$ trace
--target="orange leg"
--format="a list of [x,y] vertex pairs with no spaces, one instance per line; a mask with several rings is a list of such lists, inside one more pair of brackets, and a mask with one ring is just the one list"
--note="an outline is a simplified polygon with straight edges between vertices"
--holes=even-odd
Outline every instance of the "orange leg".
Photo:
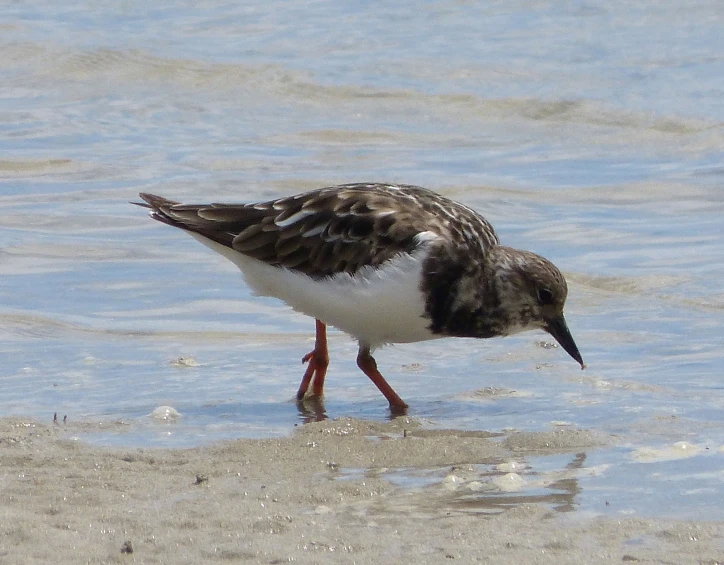
[[388,401],[393,412],[399,412],[404,414],[408,406],[397,394],[378,371],[376,361],[371,355],[369,347],[364,347],[360,346],[357,361],[358,366],[372,381],[382,393]]
[[316,319],[316,337],[314,350],[303,357],[302,362],[308,364],[307,368],[300,384],[297,394],[297,399],[302,400],[307,393],[311,382],[312,388],[311,395],[317,397],[321,397],[323,393],[324,382],[329,361],[326,334],[326,327],[324,323]]

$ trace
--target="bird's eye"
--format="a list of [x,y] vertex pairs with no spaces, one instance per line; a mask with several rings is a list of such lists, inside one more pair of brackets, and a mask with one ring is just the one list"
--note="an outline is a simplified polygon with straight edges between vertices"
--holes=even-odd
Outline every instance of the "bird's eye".
[[540,288],[542,289],[538,289],[537,295],[538,301],[541,305],[549,305],[553,303],[553,294],[549,289],[545,288]]

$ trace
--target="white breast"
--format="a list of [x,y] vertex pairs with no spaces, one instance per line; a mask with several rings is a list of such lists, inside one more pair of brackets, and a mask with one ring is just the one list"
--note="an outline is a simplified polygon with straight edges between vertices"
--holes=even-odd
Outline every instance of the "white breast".
[[[401,254],[379,268],[365,267],[352,276],[344,273],[320,280],[315,280],[303,274],[284,268],[272,266],[239,253],[193,232],[188,232],[200,242],[228,258],[240,268],[248,285],[259,295],[279,298],[297,311],[316,318],[349,334],[373,349],[386,343],[402,343],[422,341],[438,338],[428,330],[429,321],[425,316],[425,300],[419,288],[422,267],[428,246],[424,244],[413,254]],[[426,235],[419,240],[427,243],[433,238]]]

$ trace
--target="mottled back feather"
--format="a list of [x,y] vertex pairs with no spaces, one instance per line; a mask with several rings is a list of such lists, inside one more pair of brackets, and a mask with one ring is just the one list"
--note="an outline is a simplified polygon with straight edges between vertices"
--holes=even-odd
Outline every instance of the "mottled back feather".
[[444,242],[455,244],[465,242],[483,252],[491,246],[498,244],[498,239],[491,225],[481,216],[467,207],[420,187],[404,185],[368,184],[349,184],[325,188],[266,202],[250,204],[181,204],[150,194],[141,194],[154,219],[201,235],[253,258],[304,273],[314,278],[322,278],[342,272],[353,274],[366,265],[377,267],[400,253],[411,253],[422,241],[417,236],[425,231],[445,237]]

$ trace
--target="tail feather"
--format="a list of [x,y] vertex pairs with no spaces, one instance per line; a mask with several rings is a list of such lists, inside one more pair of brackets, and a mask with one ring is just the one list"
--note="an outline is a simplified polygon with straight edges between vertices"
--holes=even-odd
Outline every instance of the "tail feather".
[[[149,215],[154,219],[168,225],[190,232],[195,233],[228,247],[232,247],[234,234],[220,229],[211,222],[202,220],[198,215],[198,211],[205,206],[197,205],[183,205],[176,201],[170,200],[163,197],[148,193],[140,193],[139,195],[144,202],[131,202],[131,203],[151,210]],[[176,211],[171,209],[175,207],[180,208]]]

